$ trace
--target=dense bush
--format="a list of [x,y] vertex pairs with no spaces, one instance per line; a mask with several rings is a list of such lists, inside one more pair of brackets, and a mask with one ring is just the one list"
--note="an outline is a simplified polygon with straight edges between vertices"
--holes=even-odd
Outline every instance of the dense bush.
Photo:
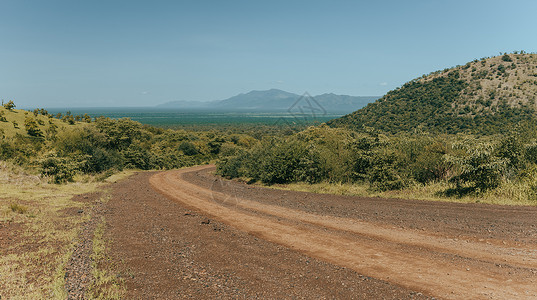
[[[467,155],[463,157],[452,157],[451,160],[461,167],[461,172],[450,179],[458,184],[456,189],[459,194],[470,192],[477,193],[482,193],[488,190],[493,189],[499,186],[505,170],[507,160],[495,156],[493,147],[489,144],[480,144],[475,147],[467,149]],[[467,186],[463,186],[462,184],[467,184]]]
[[44,135],[43,134],[38,125],[38,124],[34,118],[30,117],[26,117],[25,122],[25,128],[28,134],[29,135],[35,137],[41,137]]
[[452,182],[455,187],[447,190],[446,194],[459,196],[470,193],[480,194],[496,188],[506,181],[528,180],[527,169],[537,168],[537,138],[530,127],[524,135],[520,132],[502,137],[489,137],[477,139],[471,136],[432,136],[428,134],[401,134],[389,137],[371,131],[367,133],[359,133],[348,130],[320,126],[310,128],[293,136],[269,139],[262,142],[248,151],[244,151],[224,158],[217,163],[218,173],[229,178],[243,177],[269,184],[279,183],[302,182],[314,183],[322,181],[333,182],[364,182],[369,184],[372,189],[383,191],[401,189],[412,183],[419,184],[428,184],[432,182]]
[[382,155],[386,145],[375,135],[369,135],[357,136],[351,131],[330,128],[325,126],[310,128],[294,136],[279,139],[275,138],[263,141],[246,153],[225,158],[217,164],[219,173],[227,177],[247,177],[267,184],[297,182],[315,183],[325,180],[331,182],[345,182],[364,181],[368,180],[376,185],[379,189],[398,188],[404,185],[396,169],[396,156],[387,157]]
[[199,153],[197,149],[193,143],[186,141],[184,141],[180,143],[178,147],[178,150],[184,153],[184,155],[191,156],[195,155]]
[[59,157],[54,153],[49,155],[41,161],[41,173],[45,176],[50,177],[53,183],[63,183],[73,181],[73,178],[79,166],[74,160],[64,157]]
[[[102,173],[108,175],[110,170],[121,170],[125,168],[147,169],[169,169],[205,163],[216,158],[222,151],[224,155],[234,155],[255,144],[251,139],[243,134],[234,134],[233,137],[212,132],[187,132],[183,130],[166,130],[140,124],[129,119],[115,120],[101,117],[90,123],[83,126],[69,126],[60,130],[51,121],[43,132],[35,118],[41,111],[36,109],[33,116],[26,116],[25,127],[27,135],[18,134],[9,138],[3,137],[0,143],[0,160],[7,160],[29,168],[37,167],[44,176],[48,176],[52,182],[60,183],[72,180],[76,173],[95,174]],[[63,117],[68,123],[72,114],[67,112]],[[79,119],[87,122],[88,117]]]
[[403,188],[405,184],[396,167],[396,159],[393,155],[387,154],[389,155],[378,155],[372,162],[369,170],[368,171],[368,177],[369,181],[376,190],[384,191],[391,190],[395,190]]
[[324,176],[324,172],[322,168],[319,155],[315,150],[304,143],[297,141],[290,141],[292,142],[272,145],[269,152],[264,156],[257,158],[261,172],[259,172],[258,177],[262,182],[270,184],[279,183],[284,183],[302,181],[312,183],[320,181]]

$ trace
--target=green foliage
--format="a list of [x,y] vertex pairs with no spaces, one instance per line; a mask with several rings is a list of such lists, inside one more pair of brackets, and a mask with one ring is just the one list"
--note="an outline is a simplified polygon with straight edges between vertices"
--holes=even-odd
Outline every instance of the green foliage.
[[341,118],[330,121],[326,124],[335,127],[347,127],[360,130],[364,127],[370,127],[391,133],[403,131],[411,132],[416,128],[434,128],[441,132],[447,132],[460,131],[465,123],[463,119],[453,119],[446,114],[451,108],[451,104],[459,99],[460,93],[468,84],[456,78],[458,73],[453,72],[448,76],[435,78],[428,81],[411,81],[400,88],[389,92],[383,97],[374,103],[368,104],[365,108]]
[[14,138],[4,139],[0,142],[0,159],[3,160],[10,161],[18,165],[23,165],[27,164],[37,157],[39,152],[42,150],[43,146],[42,140],[20,135],[16,135]]
[[263,182],[268,184],[281,183],[285,183],[303,181],[310,183],[317,182],[322,178],[323,171],[320,164],[319,156],[313,148],[309,148],[306,144],[296,141],[288,141],[290,142],[274,145],[265,156],[259,159],[260,167],[263,171],[258,174],[259,179]]
[[398,174],[396,166],[396,158],[392,155],[388,154],[388,155],[377,156],[371,164],[371,168],[369,172],[369,181],[373,186],[377,190],[384,191],[391,190],[395,190],[403,188],[405,184],[400,175]]
[[512,58],[506,53],[502,56],[501,60],[502,58],[502,61],[508,62],[512,62]]
[[25,128],[28,134],[29,135],[35,137],[43,137],[43,134],[34,118],[28,116],[25,120]]
[[[187,132],[183,130],[166,130],[140,124],[129,119],[118,119],[99,118],[89,124],[74,123],[73,126],[67,126],[50,119],[46,123],[40,114],[49,112],[35,110],[33,116],[30,112],[25,114],[25,134],[18,133],[7,138],[3,134],[0,143],[0,158],[31,169],[36,168],[42,175],[50,177],[51,182],[62,183],[73,180],[78,173],[89,174],[107,174],[112,170],[121,170],[125,168],[148,169],[169,169],[195,165],[209,162],[223,151],[227,155],[234,155],[246,147],[250,147],[254,143],[243,134],[235,134],[235,144],[231,142],[231,138],[224,134],[212,132]],[[68,112],[62,117],[68,124],[70,119],[76,118]]]
[[11,100],[9,101],[3,105],[5,109],[9,110],[13,110],[16,106],[13,101],[14,100]]
[[286,141],[280,140],[270,139],[264,141],[248,153],[225,158],[218,165],[218,173],[230,178],[243,176],[258,180],[267,184],[277,184],[302,181],[310,183],[318,182],[326,176],[325,171],[322,167],[321,157],[319,152],[313,147],[309,147],[307,143],[295,139]]
[[[499,186],[501,182],[501,178],[506,166],[507,160],[494,156],[494,148],[489,144],[480,144],[475,147],[467,149],[467,155],[463,157],[450,157],[452,161],[460,166],[461,170],[460,174],[451,178],[452,181],[457,183],[457,189],[460,194],[468,192],[482,193],[490,189],[493,189]],[[469,186],[463,187],[462,184],[468,184]]]
[[[241,149],[221,159],[217,164],[217,173],[230,178],[244,178],[269,184],[281,184],[296,182],[316,183],[321,181],[339,183],[366,182],[373,190],[382,191],[403,189],[408,186],[425,185],[435,182],[443,182],[450,187],[445,191],[445,195],[454,196],[462,196],[466,194],[480,194],[496,189],[506,182],[519,182],[528,187],[529,178],[535,178],[529,170],[537,169],[537,135],[531,126],[520,129],[510,135],[478,138],[458,135],[401,134],[389,137],[372,132],[360,134],[350,130],[320,126],[310,128],[292,136],[266,139],[250,149]],[[537,184],[533,184],[535,191],[537,196]]]
[[72,181],[77,169],[78,169],[78,165],[70,159],[66,157],[59,157],[54,153],[49,155],[41,161],[41,174],[51,178],[51,182],[56,183],[63,183]]
[[515,135],[510,135],[505,137],[501,140],[498,148],[496,151],[496,155],[500,158],[505,159],[506,166],[506,174],[510,177],[514,176],[521,169],[525,167],[525,162],[524,157],[525,147],[519,137]]
[[112,120],[112,119],[100,117],[95,122],[96,127],[100,132],[104,134],[108,148],[118,150],[124,150],[128,148],[134,139],[135,140],[140,139],[147,140],[148,134],[144,132],[140,123],[127,119]]
[[183,141],[179,144],[178,149],[178,150],[184,153],[184,155],[191,156],[195,155],[199,153],[195,145],[192,143],[188,141]]
[[312,183],[323,181],[336,182],[369,182],[374,189],[381,190],[400,189],[413,180],[412,176],[414,171],[423,173],[430,172],[434,174],[422,181],[432,180],[445,176],[447,165],[421,162],[426,156],[424,149],[431,149],[439,154],[433,157],[442,162],[443,149],[438,150],[433,141],[428,141],[416,153],[406,144],[397,139],[383,141],[381,137],[374,133],[358,135],[351,131],[320,126],[311,128],[288,138],[265,140],[249,151],[245,153],[223,159],[217,164],[219,173],[230,178],[239,177],[246,177],[269,184],[295,182],[300,181]]
[[89,123],[91,123],[92,119],[91,120],[91,116],[89,116],[86,112],[83,116],[83,118],[84,122]]
[[537,56],[522,54],[516,55],[517,63],[503,64],[513,60],[513,56],[507,54],[503,56],[483,59],[481,64],[474,62],[430,74],[413,80],[390,92],[378,100],[355,112],[337,119],[327,122],[328,126],[349,128],[360,132],[369,127],[389,134],[408,133],[423,131],[434,133],[455,134],[461,133],[485,135],[505,133],[520,123],[530,123],[537,127],[537,116],[533,98],[537,90],[531,77],[537,64]]
[[217,165],[217,173],[228,178],[238,178],[248,174],[250,170],[244,168],[245,162],[245,156],[232,156],[230,157],[226,157],[221,159]]

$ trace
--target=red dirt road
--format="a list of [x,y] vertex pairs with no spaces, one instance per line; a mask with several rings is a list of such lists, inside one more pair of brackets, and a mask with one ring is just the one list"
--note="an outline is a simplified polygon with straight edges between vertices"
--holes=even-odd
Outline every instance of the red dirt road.
[[[150,177],[146,172],[117,185],[109,207],[110,233],[114,242],[112,249],[114,256],[123,260],[125,269],[133,276],[127,279],[128,296],[149,298],[210,297],[332,298],[395,298],[434,297],[452,299],[537,299],[537,209],[533,207],[512,207],[334,196],[274,190],[220,180],[210,174],[214,166],[203,166],[187,169],[157,173]],[[155,195],[142,182],[148,179],[153,188],[166,197]],[[156,230],[156,238],[150,234]]]

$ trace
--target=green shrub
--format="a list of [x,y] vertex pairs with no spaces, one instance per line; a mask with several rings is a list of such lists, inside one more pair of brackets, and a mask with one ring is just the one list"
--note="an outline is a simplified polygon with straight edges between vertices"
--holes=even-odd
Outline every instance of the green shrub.
[[148,170],[154,167],[153,158],[151,153],[140,145],[136,144],[132,144],[127,150],[122,151],[125,161],[125,168],[133,168],[137,169]]
[[[326,177],[326,173],[322,166],[319,154],[314,148],[308,146],[308,144],[300,141],[287,140],[285,141],[266,141],[253,151],[251,158],[245,160],[244,164],[248,170],[246,176],[253,178],[255,180],[260,180],[264,183],[269,184],[278,184],[301,181],[311,183],[318,182]],[[238,162],[232,161],[236,164]]]
[[410,165],[410,171],[412,178],[421,183],[425,184],[430,182],[439,181],[447,178],[448,174],[452,171],[452,164],[445,159],[445,155],[449,152],[445,144],[440,142],[436,142],[425,146],[416,154],[416,158]]
[[37,123],[35,119],[31,117],[26,117],[25,122],[25,128],[28,134],[29,135],[35,137],[43,137],[43,133],[42,132],[39,128]]
[[84,173],[99,173],[114,168],[122,171],[124,164],[124,157],[118,152],[114,150],[108,150],[101,148],[96,147],[92,149],[91,153],[85,163],[83,169]]
[[5,109],[9,110],[13,110],[16,106],[13,101],[14,100],[11,100],[9,101],[3,105]]
[[505,158],[506,168],[506,175],[511,178],[517,175],[518,171],[524,168],[525,159],[524,155],[525,147],[520,139],[515,135],[510,135],[503,138],[500,143],[496,151],[496,155],[501,158]]
[[78,164],[68,157],[59,157],[55,154],[51,154],[41,161],[41,174],[45,176],[50,177],[52,182],[57,184],[62,183],[69,182],[73,181],[73,178],[78,168]]
[[222,146],[225,142],[225,139],[221,138],[222,137],[218,137],[208,142],[209,152],[216,155],[219,154]]
[[524,159],[530,163],[535,164],[537,164],[537,144],[533,144],[525,146],[524,153]]
[[180,143],[178,147],[178,150],[182,151],[185,155],[190,156],[191,156],[195,155],[199,153],[198,150],[195,145],[190,142],[186,141],[184,141]]
[[150,138],[150,134],[143,130],[140,123],[124,118],[118,120],[114,120],[107,118],[100,117],[95,121],[96,128],[104,135],[108,149],[123,150],[129,147],[134,140],[147,140]]
[[493,155],[494,149],[490,144],[480,144],[473,148],[468,149],[467,156],[460,158],[452,158],[452,161],[458,164],[461,169],[461,173],[451,179],[453,182],[457,183],[459,189],[464,187],[460,184],[468,184],[468,192],[482,193],[490,189],[494,189],[500,185],[503,172],[507,164],[507,160],[504,158],[499,158]]
[[385,153],[383,153],[373,158],[372,166],[368,173],[368,177],[369,181],[374,188],[379,191],[396,190],[403,188],[405,186],[405,182],[397,171],[396,162],[395,156]]
[[240,169],[243,167],[242,160],[245,157],[233,156],[231,157],[226,157],[220,160],[217,166],[217,174],[218,174],[227,178],[237,178],[243,176],[245,173],[245,171]]
[[502,61],[511,62],[512,62],[512,58],[506,53],[502,56],[501,60],[502,58]]

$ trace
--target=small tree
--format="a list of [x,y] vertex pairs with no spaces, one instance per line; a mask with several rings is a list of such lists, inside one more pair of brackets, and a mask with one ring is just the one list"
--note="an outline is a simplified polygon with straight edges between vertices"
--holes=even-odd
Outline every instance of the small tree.
[[178,147],[178,150],[182,151],[185,155],[190,156],[191,156],[195,155],[199,153],[195,145],[187,141],[183,141]]
[[11,110],[16,107],[16,106],[13,101],[14,100],[12,100],[8,101],[8,102],[4,104],[4,108],[8,110]]
[[25,120],[25,128],[28,134],[28,135],[36,137],[42,137],[43,135],[40,129],[39,128],[37,123],[34,118],[31,117],[27,117]]
[[486,144],[481,144],[474,148],[467,150],[467,157],[459,158],[450,157],[449,159],[460,166],[462,172],[457,176],[453,177],[451,180],[456,183],[461,190],[460,184],[463,183],[469,184],[469,188],[468,191],[479,193],[498,187],[500,185],[503,172],[507,164],[507,159],[503,158],[499,158],[493,155],[494,151],[493,146]]
[[58,184],[67,182],[72,181],[76,171],[76,164],[72,162],[69,158],[59,157],[55,154],[49,154],[48,157],[41,161],[41,174],[50,178],[52,182]]
[[506,53],[506,54],[503,55],[501,59],[503,60],[501,61],[512,62],[512,60],[510,56]]
[[91,123],[92,120],[90,116],[86,113],[85,113],[83,117],[84,121],[87,123]]

